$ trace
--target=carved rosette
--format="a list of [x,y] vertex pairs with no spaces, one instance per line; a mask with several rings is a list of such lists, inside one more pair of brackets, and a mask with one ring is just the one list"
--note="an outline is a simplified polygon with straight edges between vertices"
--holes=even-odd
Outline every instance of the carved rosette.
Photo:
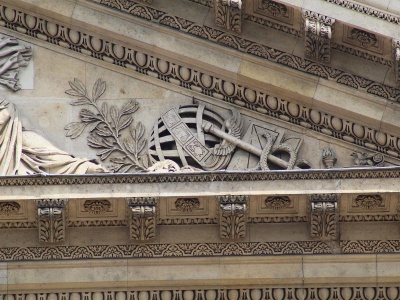
[[286,208],[290,206],[291,202],[290,198],[286,196],[271,196],[273,197],[268,197],[265,201],[265,205],[268,209],[277,210],[281,210]]
[[241,33],[242,17],[244,4],[244,0],[215,0],[214,7],[215,5],[216,19],[216,25],[237,33]]
[[128,213],[128,222],[129,226],[130,238],[132,241],[141,242],[148,242],[154,240],[156,235],[157,213],[157,208],[158,198],[154,197],[137,197],[135,198],[128,198],[128,204],[129,208]]
[[379,207],[382,205],[383,201],[382,197],[379,195],[359,195],[355,200],[357,206],[367,210],[371,210]]
[[39,233],[39,241],[45,243],[54,243],[61,242],[65,241],[65,231],[66,209],[68,201],[67,199],[42,199],[35,201],[37,208],[38,229]]
[[13,201],[14,202],[1,202],[0,205],[0,216],[9,216],[18,214],[19,211],[21,207],[20,206],[18,203]]
[[303,13],[304,20],[305,38],[305,57],[312,60],[324,62],[329,63],[331,59],[331,42],[333,34],[335,19],[319,14],[310,11],[304,10]]
[[97,214],[95,215],[102,214],[103,214],[110,210],[111,206],[111,205],[110,201],[106,200],[86,200],[84,204],[84,207],[85,211],[91,214]]
[[337,240],[339,228],[338,225],[339,218],[338,205],[338,201],[339,197],[338,194],[315,194],[310,196],[310,217],[311,233],[311,237],[320,239],[325,240]]
[[199,199],[195,198],[178,198],[175,202],[175,208],[182,212],[192,212],[200,207],[200,203]]
[[394,63],[395,79],[397,84],[400,85],[400,41],[396,40],[393,41],[394,57]]
[[247,214],[248,196],[234,196],[231,195],[227,196],[218,196],[219,203],[220,229],[220,239],[226,239],[233,240],[245,238],[246,230]]

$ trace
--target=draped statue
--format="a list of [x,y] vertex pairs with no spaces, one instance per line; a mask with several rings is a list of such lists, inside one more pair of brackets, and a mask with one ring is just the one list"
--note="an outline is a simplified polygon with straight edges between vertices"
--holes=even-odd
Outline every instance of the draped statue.
[[12,37],[4,36],[0,36],[0,83],[6,86],[15,91],[21,89],[18,80],[18,76],[19,68],[27,66],[32,55],[32,51],[31,47],[27,47],[20,45],[17,39]]
[[57,174],[78,174],[107,172],[106,169],[94,162],[87,159],[77,158],[57,148],[41,136],[32,131],[25,130],[22,125],[17,111],[15,106],[6,102],[5,100],[0,100],[0,175],[18,175],[42,173]]

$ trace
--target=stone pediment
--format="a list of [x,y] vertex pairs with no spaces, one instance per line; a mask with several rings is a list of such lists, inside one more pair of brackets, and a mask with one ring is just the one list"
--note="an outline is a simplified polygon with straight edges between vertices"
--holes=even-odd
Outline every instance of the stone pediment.
[[329,299],[399,299],[399,192],[398,187],[400,155],[399,112],[399,17],[393,0],[386,7],[373,1],[311,0],[307,1],[215,0],[128,1],[124,0],[2,0],[0,6],[0,175],[0,201],[0,299],[73,299]]

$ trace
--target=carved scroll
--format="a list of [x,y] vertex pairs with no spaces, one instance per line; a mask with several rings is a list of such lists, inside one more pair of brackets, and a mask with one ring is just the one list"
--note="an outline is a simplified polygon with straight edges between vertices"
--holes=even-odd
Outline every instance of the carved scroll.
[[215,5],[216,19],[216,25],[241,34],[242,17],[244,4],[244,0],[215,0],[214,7]]
[[35,201],[37,208],[38,227],[39,237],[39,241],[45,243],[53,243],[65,241],[65,232],[66,206],[69,200],[63,199],[43,199]]
[[134,241],[141,242],[145,242],[154,240],[156,235],[157,211],[157,206],[158,198],[152,197],[139,197],[135,198],[129,198],[128,201],[129,211],[128,220],[130,235],[130,239]]
[[338,223],[339,219],[338,208],[338,194],[316,194],[314,195],[310,195],[310,215],[311,237],[318,238],[325,240],[336,240],[338,236],[338,230],[339,232]]
[[32,56],[32,51],[31,47],[27,47],[20,45],[17,39],[13,37],[5,36],[0,36],[0,83],[15,91],[19,90],[21,88],[18,77],[19,69],[27,66]]
[[247,211],[248,196],[234,196],[230,195],[228,196],[219,196],[218,198],[220,210],[219,214],[220,216],[220,238],[233,240],[245,238],[246,233]]
[[335,19],[310,11],[304,10],[303,13],[305,25],[305,57],[313,60],[318,61],[329,63],[331,58],[331,41],[333,34]]

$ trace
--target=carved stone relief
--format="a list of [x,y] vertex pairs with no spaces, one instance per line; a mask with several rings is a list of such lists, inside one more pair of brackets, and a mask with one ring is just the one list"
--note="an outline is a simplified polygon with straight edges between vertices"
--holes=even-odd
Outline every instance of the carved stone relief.
[[232,31],[237,33],[241,33],[242,19],[244,0],[215,0],[214,4],[216,15],[216,25]]
[[109,200],[86,200],[84,204],[84,208],[89,214],[93,214],[98,215],[104,214],[110,210],[111,206],[111,204]]
[[379,54],[383,54],[383,38],[379,37],[372,33],[356,28],[354,28],[344,25],[343,30],[343,42],[350,45],[368,50]]
[[[74,106],[79,106],[83,105],[90,108],[81,109],[79,115],[80,121],[69,123],[65,128],[67,131],[67,136],[73,139],[79,137],[85,130],[90,133],[87,139],[89,146],[99,150],[97,153],[101,160],[109,158],[111,162],[110,171],[121,173],[146,170],[148,166],[146,151],[147,151],[147,141],[145,137],[145,128],[139,121],[136,126],[133,123],[133,115],[139,108],[138,103],[132,100],[128,101],[120,108],[113,105],[109,106],[107,102],[100,103],[99,99],[106,90],[106,82],[98,79],[93,87],[91,95],[90,96],[84,84],[79,80],[75,78],[74,81],[69,82],[71,89],[67,90],[66,93],[78,99],[70,103]],[[123,136],[126,131],[127,135]]]
[[196,210],[200,207],[200,202],[198,198],[178,198],[175,202],[175,208],[182,212],[192,212]]
[[21,207],[17,202],[11,201],[13,202],[0,202],[0,216],[10,216],[17,215],[21,208]]
[[146,242],[154,240],[156,236],[156,229],[158,209],[157,207],[158,203],[158,198],[152,197],[139,197],[135,198],[128,198],[128,216],[130,239],[137,242]]
[[0,175],[20,175],[41,173],[64,174],[79,174],[107,172],[104,168],[90,160],[77,158],[57,148],[44,138],[32,131],[25,131],[19,119],[19,116],[15,106],[4,100],[0,100],[0,142]]
[[23,46],[19,44],[19,42],[16,38],[7,36],[0,36],[0,84],[4,85],[11,89],[15,91],[19,90],[21,88],[19,82],[18,74],[21,67],[26,67],[29,63],[32,56],[32,48]]
[[304,10],[303,14],[305,25],[305,57],[313,60],[322,62],[329,63],[331,58],[331,42],[333,34],[335,19],[315,13],[310,11]]
[[[301,144],[301,140],[295,139],[295,143],[290,143],[284,140],[282,135],[278,135],[270,130],[260,128],[257,133],[258,139],[265,139],[266,143],[261,145],[255,145],[245,139],[241,139],[243,128],[243,119],[238,110],[231,108],[231,118],[225,118],[213,110],[202,104],[192,104],[170,109],[157,121],[153,128],[149,143],[150,162],[154,164],[158,161],[163,161],[167,157],[176,161],[179,165],[184,167],[190,164],[205,170],[218,170],[228,168],[235,149],[239,148],[259,158],[259,162],[256,169],[269,170],[271,165],[283,169],[289,169],[310,168],[309,164],[305,160],[297,158],[297,153]],[[287,153],[288,160],[281,159],[276,153]],[[250,124],[249,131],[253,130],[256,125]]]
[[269,197],[265,200],[265,204],[266,208],[274,210],[283,210],[287,208],[291,205],[292,202],[289,197],[285,196],[271,196],[273,197]]
[[232,240],[241,239],[245,238],[246,234],[246,226],[248,210],[247,208],[248,204],[248,196],[232,196],[219,196],[218,199],[219,203],[220,219],[220,238]]
[[339,228],[338,224],[339,218],[338,204],[339,194],[315,194],[310,196],[310,217],[311,233],[311,237],[322,239],[335,240],[338,238]]
[[65,241],[65,237],[66,211],[68,200],[64,199],[43,199],[41,200],[36,200],[38,225],[39,241],[45,243],[53,243]]
[[282,22],[286,23],[293,26],[294,16],[294,12],[293,8],[287,6],[275,1],[269,0],[258,0],[253,2],[254,8],[254,12],[263,16]]
[[327,148],[323,150],[322,155],[322,159],[323,163],[327,169],[332,169],[337,160],[336,154],[334,150],[330,148]]
[[363,152],[363,153],[354,152],[350,155],[354,158],[354,166],[361,167],[380,167],[384,166],[385,162],[385,159],[383,154],[379,153],[367,153]]

